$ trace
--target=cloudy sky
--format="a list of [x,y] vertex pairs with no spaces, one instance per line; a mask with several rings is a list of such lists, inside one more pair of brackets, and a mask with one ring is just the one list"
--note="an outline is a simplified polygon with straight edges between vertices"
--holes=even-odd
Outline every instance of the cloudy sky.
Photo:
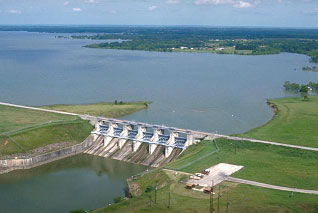
[[112,24],[137,25],[200,25],[223,26],[270,26],[277,27],[311,27],[318,28],[318,0],[0,0],[0,24],[89,24],[108,25]]

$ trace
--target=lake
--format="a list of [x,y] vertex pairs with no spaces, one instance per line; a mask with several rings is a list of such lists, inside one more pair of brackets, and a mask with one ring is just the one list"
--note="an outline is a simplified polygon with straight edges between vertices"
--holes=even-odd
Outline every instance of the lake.
[[[318,73],[300,71],[305,66],[314,66],[309,63],[309,57],[303,55],[282,53],[278,55],[255,56],[220,55],[205,53],[172,53],[94,49],[83,48],[82,46],[100,41],[61,39],[54,37],[59,34],[16,32],[0,32],[0,101],[25,105],[69,104],[92,103],[107,101],[153,101],[148,109],[125,117],[125,119],[190,129],[227,134],[240,133],[263,124],[273,117],[273,113],[266,103],[267,99],[287,96],[282,87],[284,82],[288,80],[300,83],[317,80]],[[79,208],[87,209],[101,207],[112,201],[114,197],[124,194],[125,179],[134,174],[143,171],[146,167],[85,155],[79,155],[26,171],[17,171],[0,177],[0,207],[7,212],[40,212],[66,212],[70,209]]]

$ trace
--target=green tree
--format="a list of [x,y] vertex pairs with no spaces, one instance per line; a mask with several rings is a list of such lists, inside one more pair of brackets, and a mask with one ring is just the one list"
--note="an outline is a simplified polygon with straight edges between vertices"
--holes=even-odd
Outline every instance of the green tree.
[[308,99],[308,92],[309,90],[307,85],[301,85],[300,90],[299,91],[304,98],[304,99]]

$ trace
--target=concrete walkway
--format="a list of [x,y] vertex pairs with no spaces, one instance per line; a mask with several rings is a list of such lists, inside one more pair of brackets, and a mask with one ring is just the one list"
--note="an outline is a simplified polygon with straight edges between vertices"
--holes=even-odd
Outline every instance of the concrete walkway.
[[262,183],[258,182],[252,181],[236,178],[231,177],[227,177],[226,181],[234,182],[238,183],[251,185],[265,188],[278,190],[285,191],[294,192],[310,194],[318,194],[318,191],[316,190],[311,190],[301,189],[293,188],[278,186],[267,184]]
[[[191,130],[187,129],[175,128],[172,127],[174,130],[184,132],[190,132],[197,135],[203,135],[211,139],[222,138],[239,141],[247,141],[255,143],[259,143],[285,147],[298,149],[314,151],[318,151],[318,148],[301,146],[296,145],[286,144],[275,142],[266,141],[254,139],[237,137],[224,135],[217,134]],[[75,116],[79,116],[83,119],[88,120],[95,121],[98,119],[96,118],[103,119],[107,120],[111,118],[96,117],[87,115],[82,115],[74,113],[65,112],[53,110],[44,109],[40,108],[32,107],[25,106],[0,102],[0,105],[2,105],[21,108],[48,112]],[[130,121],[124,121],[129,123],[136,124],[143,124],[147,126],[159,126],[157,125],[152,125],[144,123]],[[113,121],[124,122],[123,120],[116,119],[112,119]],[[170,127],[163,126],[162,127],[168,128]]]

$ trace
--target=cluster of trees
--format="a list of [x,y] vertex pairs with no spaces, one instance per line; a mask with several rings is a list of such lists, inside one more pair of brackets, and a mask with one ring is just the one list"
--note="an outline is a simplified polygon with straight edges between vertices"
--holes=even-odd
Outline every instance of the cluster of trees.
[[318,82],[310,82],[307,84],[306,85],[294,83],[292,82],[286,81],[284,84],[284,86],[285,90],[289,91],[298,92],[306,99],[308,98],[308,94],[309,90],[312,90],[314,92],[318,92]]
[[302,91],[304,92],[308,91],[307,92],[311,89],[313,91],[318,91],[318,82],[309,82],[308,84],[304,85],[291,82],[287,81],[284,84],[284,88],[287,90],[302,92]]
[[123,101],[119,101],[119,103],[116,99],[114,102],[115,105],[119,105],[117,104],[121,105],[125,103]]
[[315,66],[311,67],[307,66],[302,68],[303,71],[307,71],[318,72],[318,67]]

